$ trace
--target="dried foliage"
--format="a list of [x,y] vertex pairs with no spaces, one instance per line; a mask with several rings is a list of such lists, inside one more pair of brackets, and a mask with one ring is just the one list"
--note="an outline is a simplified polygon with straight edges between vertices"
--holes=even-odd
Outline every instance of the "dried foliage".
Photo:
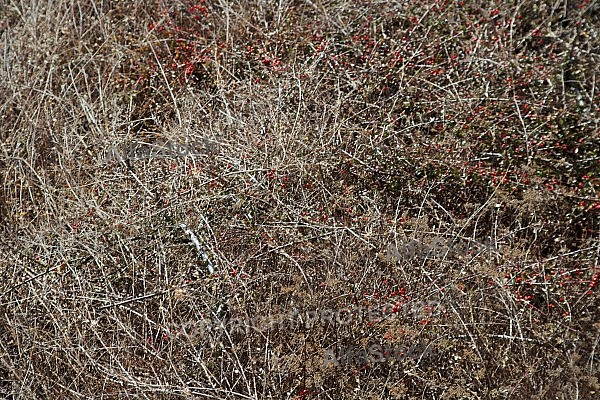
[[[263,0],[136,1],[30,0],[0,4],[0,357],[0,394],[7,398],[63,398],[514,399],[593,399],[600,393],[598,262],[600,255],[600,145],[598,87],[600,56],[600,6],[596,0],[447,1]],[[434,356],[364,365],[324,365],[325,349],[352,346],[408,346],[428,342]],[[444,258],[386,259],[387,246],[413,240],[430,243],[436,239],[492,243],[496,251],[462,253]],[[354,318],[351,323],[308,323],[306,312],[431,303],[437,307],[391,319]],[[161,143],[208,144],[194,153],[161,157],[107,157],[108,150],[132,145],[149,146]],[[301,309],[299,324],[273,323],[269,316],[286,314]],[[231,329],[230,321],[249,321],[243,329]]]

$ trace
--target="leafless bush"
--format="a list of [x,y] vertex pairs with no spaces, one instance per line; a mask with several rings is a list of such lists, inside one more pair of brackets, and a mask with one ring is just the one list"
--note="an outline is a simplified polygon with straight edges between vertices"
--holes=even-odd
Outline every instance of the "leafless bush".
[[[598,282],[600,187],[597,81],[599,35],[598,4],[523,0],[513,4],[482,1],[381,2],[377,1],[185,1],[107,2],[58,0],[0,5],[0,269],[0,393],[7,398],[413,398],[466,399],[531,398],[592,399],[598,395]],[[237,331],[226,327],[241,316],[287,315],[291,310],[366,309],[389,304],[398,309],[416,304],[438,304],[441,309],[375,321],[365,318],[346,323],[271,325],[262,330],[260,321]],[[431,344],[435,356],[361,365],[324,365],[327,348],[398,346],[417,342]],[[485,243],[500,251],[460,252],[451,257],[386,259],[388,245],[430,238]],[[217,143],[209,152],[123,157],[105,162],[106,152],[125,143],[159,147],[166,143]]]

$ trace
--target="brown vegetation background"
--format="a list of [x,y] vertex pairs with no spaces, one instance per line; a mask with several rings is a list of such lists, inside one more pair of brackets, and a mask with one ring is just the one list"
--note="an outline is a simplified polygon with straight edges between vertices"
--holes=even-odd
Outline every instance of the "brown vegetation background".
[[[600,394],[600,317],[598,288],[600,247],[600,181],[599,84],[600,6],[596,0],[445,1],[255,0],[160,1],[26,0],[1,2],[0,7],[0,397],[26,399],[143,398],[312,399],[595,399]],[[205,321],[284,314],[294,309],[317,310],[362,306],[427,304],[433,300],[439,307],[389,320],[273,327],[232,333],[225,329],[189,330]],[[330,347],[384,345],[392,347],[429,342],[436,356],[358,366],[323,366],[325,351]],[[445,258],[385,262],[387,245],[415,240],[430,242],[436,238],[492,243],[499,250]],[[218,143],[191,156],[103,161],[110,147],[164,143]],[[200,252],[181,223],[198,238]]]

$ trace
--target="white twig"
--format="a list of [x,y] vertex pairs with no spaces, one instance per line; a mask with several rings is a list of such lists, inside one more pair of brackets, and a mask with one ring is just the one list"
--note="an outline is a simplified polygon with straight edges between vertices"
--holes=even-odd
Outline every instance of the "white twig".
[[207,263],[207,267],[210,274],[214,273],[213,265],[209,259],[208,255],[201,245],[197,237],[184,223],[178,224],[190,238],[196,247],[201,256],[203,261]]

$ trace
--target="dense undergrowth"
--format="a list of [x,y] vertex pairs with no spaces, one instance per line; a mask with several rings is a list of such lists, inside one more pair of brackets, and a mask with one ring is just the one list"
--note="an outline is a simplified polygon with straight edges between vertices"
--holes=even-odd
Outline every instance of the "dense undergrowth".
[[[598,87],[600,7],[596,1],[285,1],[111,2],[61,0],[0,4],[0,255],[0,393],[8,398],[279,398],[592,399],[598,396],[600,317],[598,289],[600,150]],[[248,317],[261,321],[298,310],[338,310],[385,306],[421,309],[392,319],[355,318],[349,323],[310,323],[302,312],[294,324],[254,324],[238,331],[227,324]],[[434,356],[363,365],[323,365],[326,349],[346,346],[403,345],[429,343]],[[437,239],[493,243],[497,251],[431,259],[385,260],[388,244]],[[162,143],[219,143],[193,156],[106,160],[108,149],[134,143],[146,146]],[[200,252],[190,237],[187,227],[198,237]]]

